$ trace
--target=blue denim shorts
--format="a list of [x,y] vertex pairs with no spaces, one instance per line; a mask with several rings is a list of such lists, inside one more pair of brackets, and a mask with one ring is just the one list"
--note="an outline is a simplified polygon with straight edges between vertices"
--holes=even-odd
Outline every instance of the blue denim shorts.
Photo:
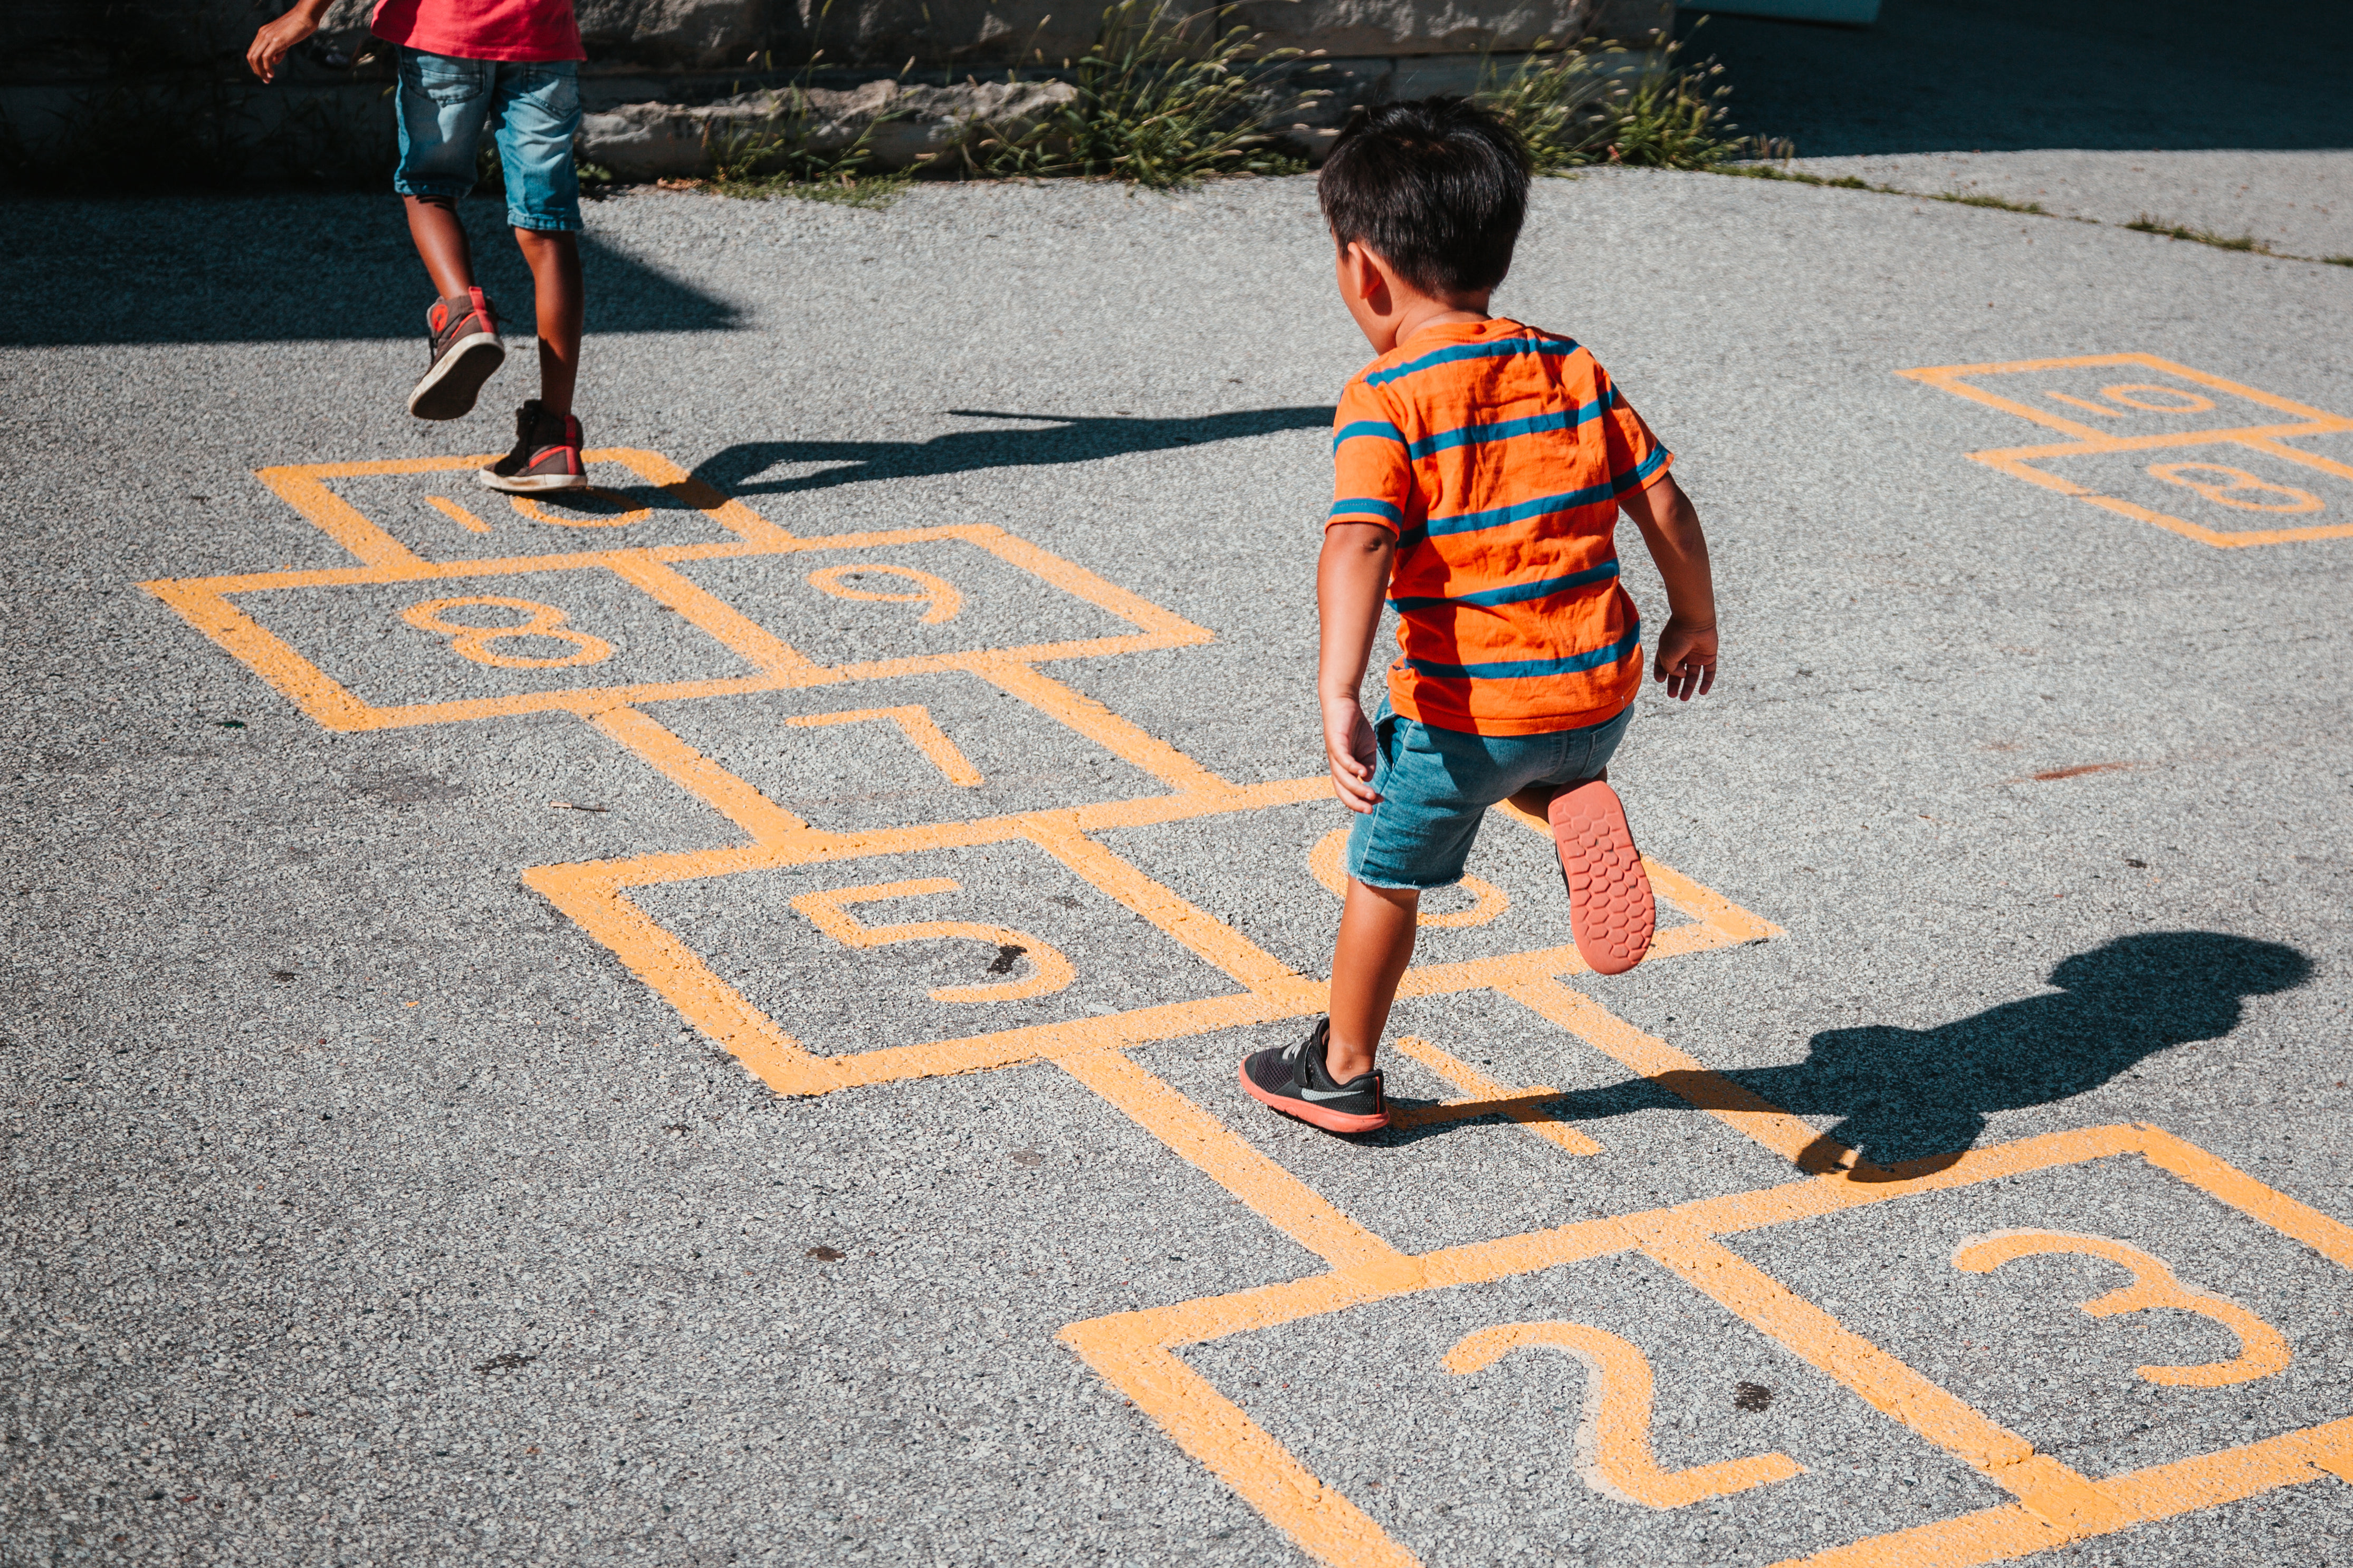
[[1434,727],[1394,714],[1385,698],[1372,723],[1378,746],[1372,787],[1383,796],[1371,813],[1356,816],[1345,847],[1347,875],[1371,887],[1430,889],[1460,881],[1472,845],[1489,807],[1534,784],[1573,784],[1599,774],[1616,751],[1631,715],[1631,704],[1603,723],[1577,729],[1528,735],[1489,736]]
[[402,47],[399,52],[397,100],[400,152],[394,189],[404,195],[460,198],[476,184],[479,140],[487,122],[494,127],[512,227],[544,231],[579,231],[582,226],[573,144],[581,121],[576,61],[514,62],[458,58]]

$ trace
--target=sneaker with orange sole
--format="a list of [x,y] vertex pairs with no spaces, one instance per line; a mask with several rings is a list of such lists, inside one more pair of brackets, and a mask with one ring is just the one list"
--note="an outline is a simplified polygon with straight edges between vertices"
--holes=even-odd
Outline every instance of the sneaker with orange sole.
[[1624,973],[1641,961],[1652,938],[1656,918],[1653,894],[1620,799],[1606,781],[1596,779],[1562,791],[1552,798],[1546,811],[1569,895],[1571,931],[1579,954],[1594,972],[1604,974]]

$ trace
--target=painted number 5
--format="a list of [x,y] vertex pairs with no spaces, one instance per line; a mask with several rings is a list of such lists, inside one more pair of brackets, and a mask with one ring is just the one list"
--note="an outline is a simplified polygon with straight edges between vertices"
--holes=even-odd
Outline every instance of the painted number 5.
[[930,921],[867,926],[847,911],[853,904],[956,891],[961,884],[947,879],[928,879],[836,889],[803,895],[792,900],[794,909],[838,942],[853,948],[870,948],[916,941],[961,940],[993,945],[998,952],[988,968],[995,973],[1010,973],[1018,962],[1026,961],[1030,972],[1025,978],[1003,983],[940,987],[928,992],[932,999],[942,1002],[996,1002],[1018,1000],[1054,993],[1072,984],[1075,968],[1059,951],[1028,933],[1004,927],[965,921]]

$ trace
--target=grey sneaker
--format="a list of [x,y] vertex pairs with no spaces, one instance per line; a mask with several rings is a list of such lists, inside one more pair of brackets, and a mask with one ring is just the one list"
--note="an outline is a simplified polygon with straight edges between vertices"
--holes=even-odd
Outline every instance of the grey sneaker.
[[1378,1068],[1342,1084],[1332,1079],[1325,1065],[1330,1035],[1328,1017],[1322,1017],[1302,1041],[1289,1047],[1271,1047],[1245,1058],[1239,1068],[1241,1086],[1254,1098],[1278,1110],[1332,1132],[1367,1133],[1390,1125]]
[[406,401],[409,412],[419,418],[444,420],[459,417],[472,410],[482,384],[502,362],[505,353],[490,300],[480,288],[470,288],[466,294],[438,300],[427,310],[430,363]]

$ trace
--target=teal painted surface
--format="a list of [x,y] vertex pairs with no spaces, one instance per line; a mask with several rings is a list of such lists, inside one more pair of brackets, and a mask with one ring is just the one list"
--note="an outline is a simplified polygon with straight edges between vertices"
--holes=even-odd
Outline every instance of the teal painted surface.
[[1877,20],[1881,0],[1734,0],[1727,4],[1685,5],[1683,10],[1724,15],[1869,26]]

